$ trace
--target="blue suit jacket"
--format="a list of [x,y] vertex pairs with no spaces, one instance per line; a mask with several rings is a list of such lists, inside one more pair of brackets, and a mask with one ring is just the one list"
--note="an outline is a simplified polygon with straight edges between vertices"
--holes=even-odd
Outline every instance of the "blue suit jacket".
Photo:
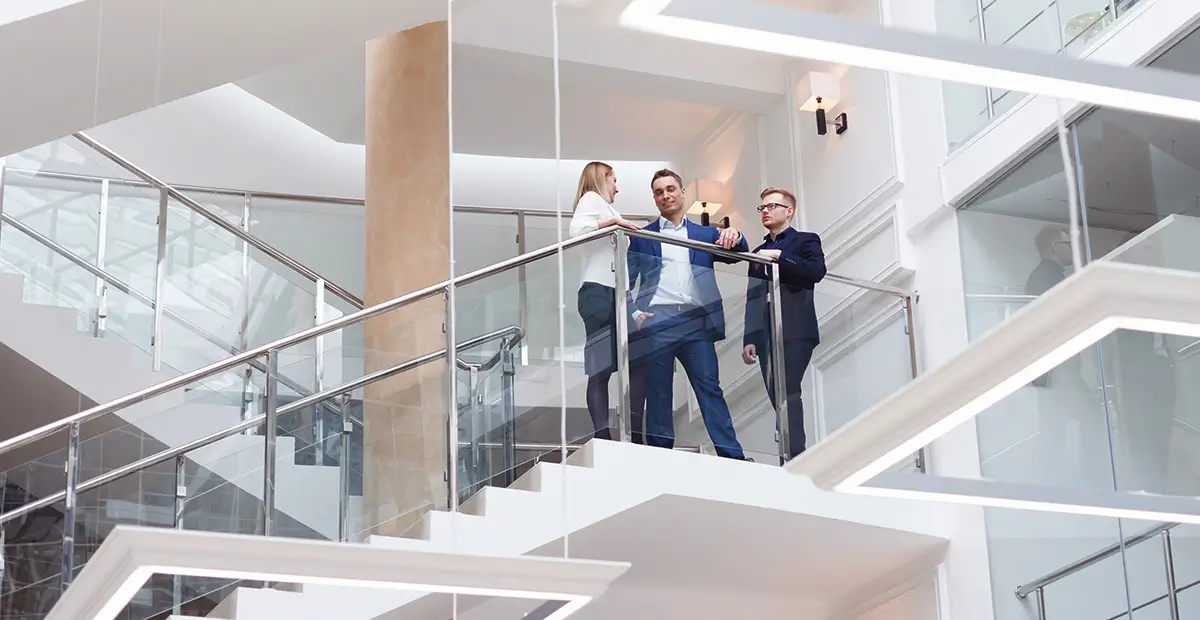
[[[803,340],[819,345],[820,338],[814,302],[814,285],[826,276],[826,265],[820,237],[816,233],[798,231],[789,227],[782,232],[774,244],[769,243],[769,237],[755,251],[772,245],[781,251],[779,262],[782,305],[783,333],[785,342]],[[760,348],[768,342],[771,320],[767,303],[772,267],[755,263],[750,265],[746,308],[744,344],[754,344]]]
[[[726,325],[721,297],[713,269],[715,262],[734,263],[739,261],[719,257],[703,251],[690,250],[690,261],[698,299],[706,315],[706,328],[713,341],[724,340]],[[662,264],[662,242],[638,238],[631,238],[628,256],[630,288],[640,281],[640,286],[633,303],[633,309],[645,312],[649,310],[661,276]],[[687,221],[686,226],[689,240],[716,244],[720,234],[719,228],[703,226]],[[731,251],[744,252],[749,248],[744,236]],[[644,231],[661,232],[660,220],[645,226]]]

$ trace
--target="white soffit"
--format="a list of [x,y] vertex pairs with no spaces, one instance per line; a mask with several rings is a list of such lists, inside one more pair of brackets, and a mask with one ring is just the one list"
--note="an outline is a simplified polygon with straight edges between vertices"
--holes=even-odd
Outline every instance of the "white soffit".
[[119,526],[113,530],[51,611],[45,620],[111,620],[119,614],[152,574],[160,574],[407,590],[566,602],[544,620],[564,619],[602,593],[631,566],[627,563],[528,557],[500,557],[402,550],[357,544],[154,528]]
[[667,36],[789,56],[900,73],[960,83],[994,87],[1137,112],[1200,121],[1200,76],[1143,67],[1123,67],[1012,47],[988,45],[981,42],[904,30],[837,16],[739,0],[632,0],[619,19],[623,26]]
[[[1025,493],[1022,501],[986,491],[989,480],[971,480],[953,489],[928,486],[953,484],[942,479],[917,485],[896,484],[892,473],[873,481],[895,464],[1119,328],[1200,338],[1200,273],[1107,262],[1094,262],[1036,300],[939,367],[917,378],[785,466],[790,472],[810,477],[819,488],[863,494],[950,501],[1002,507],[1015,507],[1196,523],[1200,522],[1200,504],[1180,498],[1156,498],[1115,493],[1074,494],[1075,500]],[[1137,499],[1122,503],[1114,495]],[[1066,489],[1050,489],[1061,495]],[[1102,496],[1106,502],[1092,501]]]

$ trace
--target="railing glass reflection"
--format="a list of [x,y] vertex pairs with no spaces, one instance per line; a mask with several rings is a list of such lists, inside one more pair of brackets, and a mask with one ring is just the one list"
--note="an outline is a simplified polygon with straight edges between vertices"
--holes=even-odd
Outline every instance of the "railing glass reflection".
[[[66,517],[66,523],[97,523],[114,518],[110,510],[122,504],[132,522],[178,527],[250,529],[253,533],[353,540],[378,532],[401,533],[433,507],[457,506],[488,485],[507,486],[536,460],[553,458],[590,440],[597,430],[582,404],[583,372],[577,361],[584,344],[576,313],[565,313],[566,346],[552,346],[561,327],[554,316],[531,315],[529,332],[514,324],[521,319],[510,303],[486,304],[492,294],[510,301],[511,280],[490,281],[520,268],[553,265],[562,251],[568,290],[577,287],[582,245],[614,248],[614,258],[626,265],[625,236],[636,236],[716,254],[741,264],[715,269],[714,278],[733,322],[726,335],[730,343],[741,344],[747,264],[765,259],[644,232],[606,229],[460,276],[452,283],[459,293],[479,288],[478,305],[462,307],[442,338],[448,346],[416,359],[400,359],[388,352],[370,349],[349,329],[405,308],[410,318],[449,311],[444,298],[450,283],[442,283],[273,341],[0,444],[0,456],[24,447],[50,445],[51,458],[77,473],[60,489],[6,510],[0,522],[22,521],[51,509]],[[172,429],[193,435],[173,437],[156,451],[121,452],[122,460],[83,467],[101,453],[88,448],[107,440],[92,427],[141,404],[164,419],[174,414],[157,401],[204,384],[203,399],[177,406],[183,413],[196,404],[217,403],[228,419],[203,430],[170,423]],[[850,308],[870,308],[884,298],[891,300],[863,317],[900,317],[910,335],[914,296],[900,289],[831,276],[830,283],[848,290],[823,301],[831,318]],[[460,399],[425,421],[450,431],[441,442],[435,429],[424,425],[406,436],[393,426],[373,431],[380,415],[400,410],[413,389],[423,389],[422,398],[444,393],[446,376],[456,381]],[[736,406],[746,424],[760,424],[767,432],[746,441],[746,450],[774,462],[784,444],[770,432],[777,425],[785,438],[788,430],[777,410]],[[716,361],[726,373],[718,388],[733,396],[739,381],[746,394],[766,394],[764,381],[733,345]],[[230,583],[149,583],[147,618],[207,590],[224,591]],[[62,539],[62,572],[45,587],[68,583],[103,530],[87,530]],[[914,358],[909,337],[882,348],[855,351],[865,359],[893,355],[892,365],[902,369]],[[611,425],[631,429],[629,400],[618,395]],[[433,372],[447,351],[453,351],[454,376]],[[525,341],[547,345],[534,347],[528,365],[518,364],[517,351]],[[446,463],[450,486],[430,476],[430,462]],[[694,413],[680,397],[676,419],[687,420]],[[558,268],[542,270],[547,285],[558,285]],[[252,387],[249,399],[240,399],[243,376]],[[775,312],[770,330],[778,335],[782,318]],[[301,477],[293,464],[317,464]],[[257,436],[245,433],[262,425],[269,429]],[[61,446],[66,434],[83,438]],[[202,490],[202,482],[227,491]]]

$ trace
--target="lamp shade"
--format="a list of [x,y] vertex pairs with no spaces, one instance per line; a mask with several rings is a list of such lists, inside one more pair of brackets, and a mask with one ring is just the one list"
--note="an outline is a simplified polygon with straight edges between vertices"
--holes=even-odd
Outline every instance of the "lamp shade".
[[702,179],[697,179],[686,190],[687,197],[693,201],[687,212],[688,214],[697,215],[707,211],[708,215],[713,215],[723,207],[725,202],[725,185],[718,181]]
[[815,112],[818,108],[817,98],[821,99],[820,106],[827,111],[832,109],[840,102],[840,86],[837,77],[829,73],[809,72],[796,86],[796,101],[802,111]]

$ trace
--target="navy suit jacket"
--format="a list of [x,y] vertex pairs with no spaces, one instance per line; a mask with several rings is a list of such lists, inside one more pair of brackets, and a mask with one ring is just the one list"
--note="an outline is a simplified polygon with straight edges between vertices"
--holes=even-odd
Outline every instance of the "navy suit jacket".
[[[769,236],[754,252],[770,246],[781,251],[779,261],[784,341],[808,341],[816,345],[820,339],[814,303],[814,286],[826,276],[826,266],[820,238],[816,233],[798,231],[789,227],[771,244]],[[769,341],[771,320],[767,300],[771,284],[771,266],[754,263],[749,266],[749,280],[746,309],[744,345],[753,344],[760,348]]]
[[[722,300],[713,269],[714,262],[737,263],[737,260],[719,257],[704,251],[690,250],[690,262],[699,303],[703,307],[706,318],[706,329],[713,341],[724,340],[726,326]],[[633,304],[633,309],[645,312],[649,310],[661,276],[662,264],[662,244],[658,241],[631,237],[628,255],[630,289],[640,280],[640,285]],[[721,230],[710,226],[703,226],[685,221],[689,240],[715,244],[719,237]],[[744,252],[749,248],[744,236],[731,251]],[[660,220],[643,228],[648,231],[661,232]]]

